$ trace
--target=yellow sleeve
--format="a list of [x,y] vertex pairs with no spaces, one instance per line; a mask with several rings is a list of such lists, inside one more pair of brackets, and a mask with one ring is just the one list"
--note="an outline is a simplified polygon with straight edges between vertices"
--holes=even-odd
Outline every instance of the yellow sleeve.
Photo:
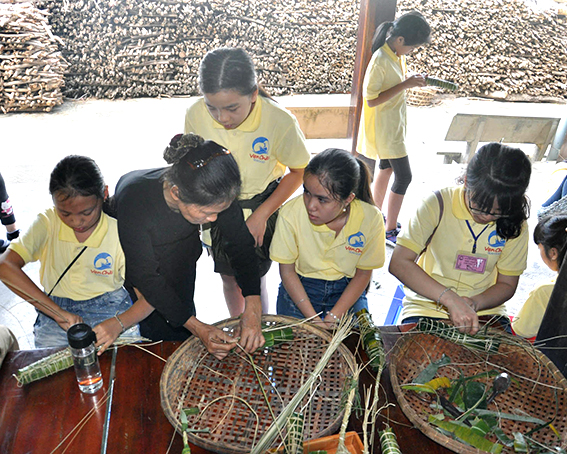
[[383,217],[380,211],[375,207],[376,215],[372,221],[373,227],[371,230],[375,234],[368,238],[368,242],[362,253],[357,265],[356,268],[363,270],[369,270],[381,268],[385,262],[385,231]]
[[554,283],[547,283],[537,287],[530,293],[528,298],[518,313],[514,318],[512,322],[512,327],[515,333],[520,336],[526,338],[530,338],[536,336],[547,307],[552,292],[554,287]]
[[44,214],[39,214],[27,231],[17,239],[11,242],[9,248],[18,254],[22,258],[25,263],[33,262],[40,259],[42,249],[45,247],[50,231],[48,217]]
[[291,123],[285,131],[278,141],[278,147],[276,151],[276,159],[282,164],[289,168],[305,168],[309,162],[310,156],[306,146],[304,135],[300,128],[298,121],[290,114]]
[[276,262],[286,264],[291,264],[296,262],[299,256],[299,251],[296,230],[288,218],[288,215],[290,206],[287,206],[293,201],[288,201],[282,208],[278,217],[274,234],[270,247],[270,259]]
[[385,68],[380,64],[380,60],[378,57],[376,52],[370,62],[365,76],[363,88],[363,98],[371,100],[377,98],[381,92],[385,76]]
[[[400,234],[397,239],[397,244],[407,248],[418,254],[423,250],[427,241],[431,236],[434,230],[439,224],[440,206],[436,195],[432,192],[425,198]],[[448,204],[444,197],[444,209],[451,209],[451,204]]]
[[520,276],[527,267],[527,261],[529,237],[529,231],[527,223],[523,222],[522,230],[519,237],[506,241],[504,247],[496,265],[499,273],[509,276]]
[[196,128],[193,119],[201,99],[199,99],[193,103],[190,107],[186,109],[184,128],[184,134],[192,133],[196,133]]

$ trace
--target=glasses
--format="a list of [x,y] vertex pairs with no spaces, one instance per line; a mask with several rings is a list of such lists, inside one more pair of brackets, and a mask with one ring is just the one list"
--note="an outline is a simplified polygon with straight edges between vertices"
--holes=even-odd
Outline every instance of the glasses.
[[222,147],[221,149],[209,155],[207,150],[197,149],[190,153],[192,157],[188,157],[186,162],[192,170],[196,170],[205,166],[218,156],[229,155],[230,151]]
[[485,211],[472,207],[471,203],[471,199],[469,195],[468,200],[468,206],[471,213],[471,214],[479,216],[489,216],[494,218],[495,219],[507,218],[511,216],[509,215],[497,213],[493,213]]

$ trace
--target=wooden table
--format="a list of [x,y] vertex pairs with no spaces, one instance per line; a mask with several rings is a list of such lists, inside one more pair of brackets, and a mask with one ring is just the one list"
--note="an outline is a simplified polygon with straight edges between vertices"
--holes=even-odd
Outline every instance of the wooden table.
[[[108,381],[112,355],[109,351],[101,356],[101,368],[105,382],[103,388],[94,395],[83,394],[78,389],[73,369],[68,370],[20,388],[12,374],[21,368],[53,352],[53,349],[10,352],[0,370],[0,453],[22,454],[27,453],[51,453],[66,436],[71,435],[56,452],[61,453],[69,443],[68,453],[92,454],[101,452],[101,447],[106,405],[101,403],[110,385]],[[166,453],[171,442],[171,453],[180,454],[182,450],[181,436],[177,435],[163,413],[160,402],[159,381],[165,363],[159,359],[138,348],[129,346],[120,348],[117,355],[115,380],[108,438],[108,454],[131,453]],[[398,437],[402,452],[439,453],[451,452],[426,437],[407,420],[400,408],[396,405],[385,411],[383,416],[387,416]],[[396,403],[387,368],[382,378],[382,402]],[[168,358],[180,344],[172,342],[165,342],[148,349],[164,359]],[[388,352],[401,334],[397,326],[383,327],[385,347]],[[375,382],[371,374],[365,371],[361,376],[361,388]],[[71,441],[76,432],[71,433],[92,408],[92,416],[76,434],[76,438]],[[351,421],[352,429],[361,432],[360,422],[353,417]],[[204,454],[210,452],[197,447],[192,447],[192,454]],[[352,349],[356,344],[354,339],[347,339],[347,343]],[[379,426],[386,420],[382,417]],[[376,446],[375,454],[381,450]]]

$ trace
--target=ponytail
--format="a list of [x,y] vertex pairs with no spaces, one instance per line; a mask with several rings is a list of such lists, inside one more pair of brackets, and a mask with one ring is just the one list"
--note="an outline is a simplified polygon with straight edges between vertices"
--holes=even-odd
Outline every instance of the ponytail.
[[384,45],[386,41],[388,34],[389,30],[394,26],[394,22],[384,22],[378,26],[373,37],[372,41],[372,45],[371,52],[374,53]]
[[371,190],[371,178],[370,171],[366,163],[358,158],[356,158],[359,168],[360,175],[358,185],[355,194],[358,199],[371,205],[375,205]]

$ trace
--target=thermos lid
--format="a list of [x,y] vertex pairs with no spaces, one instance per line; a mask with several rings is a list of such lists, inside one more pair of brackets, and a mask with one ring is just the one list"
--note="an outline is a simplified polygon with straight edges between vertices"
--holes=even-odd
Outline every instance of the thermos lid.
[[68,329],[67,334],[69,345],[73,348],[80,349],[85,348],[89,346],[96,341],[96,335],[92,330],[90,326],[84,323],[80,323],[72,326]]

